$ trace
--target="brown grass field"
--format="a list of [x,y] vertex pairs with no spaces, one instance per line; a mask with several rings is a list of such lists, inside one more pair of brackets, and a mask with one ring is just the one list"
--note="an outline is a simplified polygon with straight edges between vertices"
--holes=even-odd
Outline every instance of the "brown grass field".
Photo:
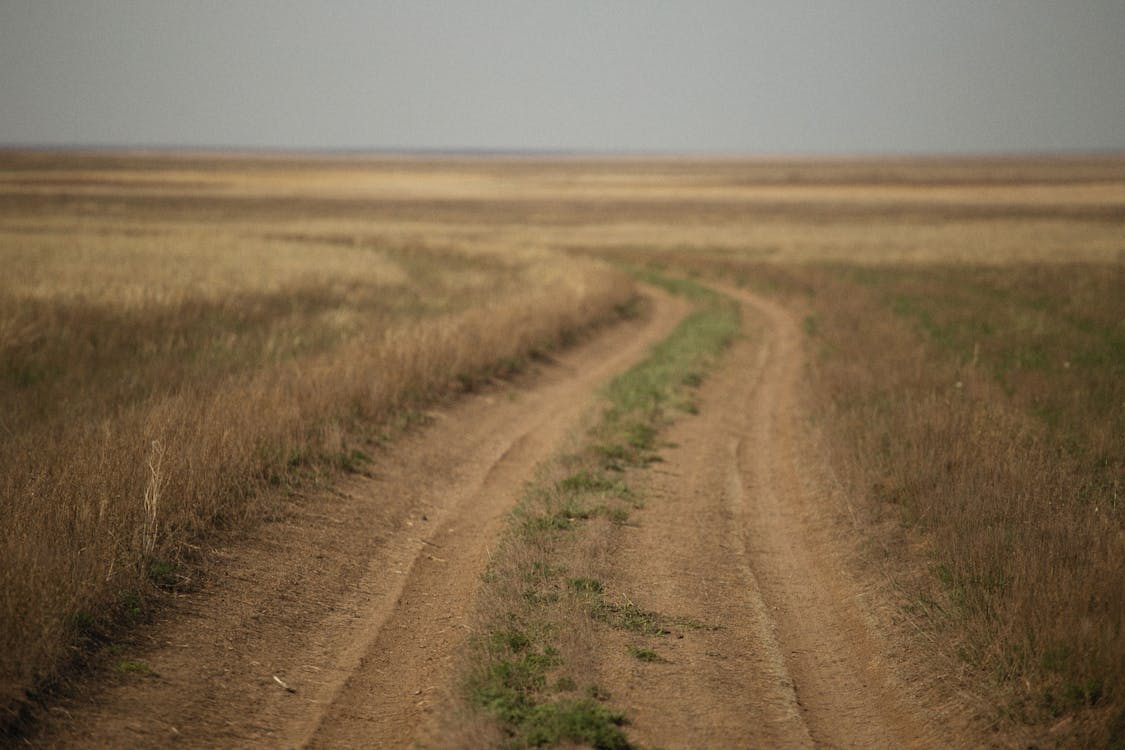
[[1061,743],[1108,743],[1125,735],[1125,507],[1125,157],[855,160],[308,157],[303,156],[0,153],[0,590],[0,701],[14,717],[28,695],[70,673],[91,645],[142,616],[164,591],[190,587],[212,535],[244,528],[269,512],[271,497],[303,481],[363,465],[373,446],[435,400],[517,367],[524,359],[618,315],[635,294],[621,266],[645,267],[746,286],[800,314],[811,362],[801,381],[813,425],[874,567],[892,579],[902,617],[919,659],[989,708],[999,730]]
[[[0,167],[0,352],[0,418],[4,436],[0,458],[0,516],[5,541],[0,576],[0,701],[9,706],[26,690],[49,681],[77,645],[142,614],[150,588],[190,585],[188,562],[206,533],[260,513],[263,488],[288,485],[303,469],[361,466],[392,418],[402,419],[442,394],[520,365],[520,360],[613,315],[633,294],[623,275],[532,248],[489,247],[415,225],[389,227],[365,215],[366,182],[383,170],[333,170],[306,164],[294,171],[284,162],[217,161],[180,168],[163,160],[30,160],[7,156]],[[307,178],[331,185],[330,193],[308,192]]]

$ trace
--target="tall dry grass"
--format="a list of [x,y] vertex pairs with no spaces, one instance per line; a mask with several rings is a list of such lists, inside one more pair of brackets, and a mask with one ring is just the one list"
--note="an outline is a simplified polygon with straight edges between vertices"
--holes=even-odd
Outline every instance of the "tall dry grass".
[[1125,328],[1125,267],[1116,264],[861,266],[780,266],[687,257],[680,267],[756,285],[780,296],[806,315],[814,418],[823,429],[834,474],[841,480],[860,528],[880,549],[902,595],[903,614],[930,636],[919,645],[952,672],[969,674],[965,687],[996,708],[991,719],[1013,735],[1065,746],[1109,746],[1125,732],[1125,507]]
[[131,211],[129,200],[116,195],[126,208],[113,217],[75,218],[80,209],[47,206],[38,224],[0,210],[0,261],[8,270],[0,281],[0,689],[4,720],[16,719],[25,699],[82,654],[83,643],[140,614],[149,591],[182,584],[198,545],[216,528],[240,526],[268,507],[269,491],[308,467],[353,466],[391,419],[517,363],[594,324],[611,319],[633,293],[629,279],[598,264],[580,263],[547,252],[433,247],[418,239],[389,240],[373,225],[354,220],[347,237],[280,222],[175,221]]
[[[1107,588],[1122,577],[1120,549],[1121,349],[1093,346],[1119,333],[1125,209],[1125,160],[1119,156],[1030,159],[891,160],[298,158],[0,154],[0,341],[13,342],[22,364],[0,366],[0,430],[6,455],[37,454],[36,445],[75,445],[97,470],[92,498],[120,498],[129,516],[74,560],[42,577],[43,597],[4,603],[13,623],[43,615],[26,601],[55,600],[96,607],[113,549],[143,549],[155,527],[154,558],[178,526],[169,517],[183,465],[189,466],[202,524],[242,513],[251,492],[293,456],[349,452],[347,423],[374,410],[360,363],[411,326],[440,328],[469,310],[492,304],[492,317],[477,319],[489,343],[524,291],[541,311],[585,300],[594,316],[619,290],[577,286],[556,251],[651,262],[760,285],[817,310],[809,345],[833,354],[817,361],[817,394],[839,441],[836,465],[866,509],[873,536],[898,527],[903,572],[921,569],[914,604],[973,665],[978,681],[1001,685],[1014,712],[1042,727],[1054,712],[1107,715],[1121,702],[1120,600]],[[229,413],[275,428],[247,485],[221,490],[229,472],[194,472],[208,461],[248,468],[250,445],[227,435]],[[43,488],[68,476],[69,464],[45,452],[24,474]],[[67,540],[101,507],[84,499],[52,523]],[[319,429],[309,425],[322,390],[338,393]],[[73,632],[81,623],[63,618],[14,632]],[[53,539],[38,532],[27,553],[52,559]],[[158,487],[156,523],[145,523],[145,490]],[[36,650],[38,642],[10,637],[0,653]],[[102,451],[105,423],[129,451]],[[127,574],[115,563],[114,580],[145,583],[138,564]],[[424,355],[406,344],[385,366]],[[191,442],[192,429],[217,437],[210,447]]]
[[932,576],[914,603],[957,641],[959,656],[1003,684],[1012,699],[1007,708],[1020,720],[1040,721],[1085,707],[1101,712],[1121,711],[1125,678],[1125,589],[1121,584],[1125,545],[1125,451],[1119,438],[1125,425],[1124,278],[1119,267],[1026,268],[1013,265],[1000,271],[967,268],[839,273],[817,279],[813,343],[820,351],[813,370],[835,440],[837,462],[857,498],[865,498],[873,515],[891,511],[929,541]]

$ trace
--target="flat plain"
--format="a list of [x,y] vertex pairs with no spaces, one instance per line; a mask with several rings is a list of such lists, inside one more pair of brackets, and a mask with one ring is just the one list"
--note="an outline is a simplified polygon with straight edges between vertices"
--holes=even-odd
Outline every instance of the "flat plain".
[[1122,482],[1125,458],[1125,159],[1118,157],[829,160],[5,153],[0,156],[0,428],[5,436],[0,457],[0,692],[11,737],[46,746],[124,744],[212,746],[529,745],[571,741],[600,747],[1057,745],[1110,744],[1125,734]]

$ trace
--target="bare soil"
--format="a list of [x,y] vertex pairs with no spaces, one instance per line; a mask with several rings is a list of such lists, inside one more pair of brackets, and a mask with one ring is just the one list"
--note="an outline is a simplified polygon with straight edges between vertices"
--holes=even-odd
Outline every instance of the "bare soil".
[[204,592],[180,598],[164,621],[143,635],[149,644],[121,655],[130,667],[51,711],[54,718],[30,744],[39,747],[410,747],[430,711],[452,688],[456,653],[466,634],[463,623],[492,544],[535,466],[555,452],[589,407],[597,387],[636,362],[686,314],[687,303],[654,291],[653,313],[644,320],[626,322],[559,356],[530,377],[490,388],[432,415],[432,424],[404,436],[376,461],[371,477],[352,476],[332,491],[294,499],[275,522],[266,524],[254,538],[221,552],[220,572]]
[[[920,748],[982,745],[981,738],[968,739],[967,724],[934,706],[936,697],[911,679],[911,665],[890,621],[894,612],[857,559],[862,549],[810,443],[809,426],[800,403],[804,337],[792,313],[771,301],[738,289],[723,289],[744,304],[744,333],[701,389],[698,417],[680,420],[668,433],[662,463],[642,474],[647,505],[614,556],[614,593],[673,622],[696,621],[705,627],[674,626],[670,635],[644,638],[621,630],[607,634],[598,651],[610,655],[597,678],[615,704],[627,710],[634,742],[665,748],[740,747]],[[628,647],[653,649],[661,660],[650,662],[637,660]]]
[[[220,577],[204,592],[181,598],[172,615],[146,633],[150,644],[127,655],[152,670],[119,675],[59,708],[32,746],[261,747],[408,747],[426,737],[427,726],[450,702],[475,590],[505,519],[537,465],[558,450],[588,408],[597,387],[635,362],[686,313],[685,302],[655,292],[652,316],[605,332],[519,383],[496,386],[433,415],[433,424],[405,436],[377,460],[371,477],[352,476],[335,490],[296,500],[252,540],[224,552]],[[801,331],[790,313],[767,299],[729,289],[745,305],[746,331],[700,391],[700,414],[673,425],[663,462],[643,472],[647,507],[623,533],[606,594],[623,596],[644,609],[704,625],[677,627],[666,637],[611,631],[592,645],[597,681],[628,716],[631,740],[661,747],[939,747],[982,744],[961,726],[916,687],[887,626],[888,608],[879,591],[854,573],[855,540],[808,441],[800,400],[803,348]],[[662,660],[642,661],[629,654],[628,645],[651,647]]]

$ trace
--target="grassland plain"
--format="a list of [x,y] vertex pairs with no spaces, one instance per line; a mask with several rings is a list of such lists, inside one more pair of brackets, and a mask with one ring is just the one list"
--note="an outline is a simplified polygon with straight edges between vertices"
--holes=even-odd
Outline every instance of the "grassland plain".
[[912,265],[755,267],[726,259],[713,264],[687,259],[696,272],[736,278],[768,289],[805,313],[804,329],[815,354],[809,374],[816,405],[814,411],[837,477],[847,490],[853,521],[872,546],[871,558],[889,572],[909,628],[922,633],[919,652],[936,658],[935,674],[957,675],[1009,744],[1028,742],[1062,746],[1116,746],[1125,727],[1122,687],[1125,683],[1125,591],[1121,586],[1125,538],[1121,501],[1125,464],[1121,441],[1125,404],[1123,331],[1125,280],[1121,264]]
[[747,169],[725,212],[711,206],[694,239],[638,220],[617,236],[574,245],[573,249],[753,286],[805,311],[805,331],[816,353],[808,380],[837,477],[847,488],[857,524],[900,593],[909,628],[920,632],[918,654],[942,652],[950,658],[935,673],[957,676],[1011,735],[1051,747],[1125,743],[1125,604],[1122,586],[1125,534],[1120,497],[1125,471],[1122,448],[1125,268],[1125,163],[1119,156],[1076,161],[1064,159],[933,162],[798,164],[772,182],[763,163]]
[[404,432],[375,451],[368,470],[316,486],[303,486],[278,502],[265,522],[234,540],[219,539],[207,580],[197,590],[172,598],[160,617],[112,645],[114,658],[148,666],[148,674],[114,669],[52,707],[51,720],[24,740],[34,747],[144,746],[149,747],[409,747],[447,695],[453,656],[464,647],[464,617],[505,516],[534,467],[557,451],[599,386],[638,360],[685,316],[688,306],[677,298],[645,290],[644,313],[529,363],[528,370],[433,407],[425,424]]
[[[920,269],[838,270],[819,280],[808,329],[820,355],[814,367],[841,474],[857,497],[867,497],[871,523],[892,517],[928,546],[928,575],[915,583],[909,608],[940,633],[951,651],[999,692],[1000,711],[1016,722],[1044,726],[1069,743],[1098,745],[1122,741],[1125,675],[1125,592],[1123,588],[1125,455],[1120,437],[1125,423],[1125,329],[1125,282],[1120,265],[991,268],[933,267]],[[847,352],[872,351],[861,368]]]
[[[81,329],[93,313],[70,311],[51,290],[64,285],[73,304],[98,299],[105,278],[110,312],[137,311],[128,325],[176,326],[185,318],[232,320],[224,301],[239,292],[261,318],[233,318],[252,351],[276,364],[323,361],[326,378],[332,356],[371,330],[355,306],[419,326],[484,314],[477,305],[526,291],[536,304],[551,299],[532,290],[574,288],[574,266],[558,263],[558,252],[669,267],[753,285],[804,311],[808,343],[816,352],[809,380],[819,428],[875,564],[896,582],[918,657],[936,677],[993,706],[1001,744],[1104,744],[1121,735],[1122,604],[1114,583],[1122,578],[1120,334],[1125,225],[1125,159],[1115,156],[1032,159],[889,160],[348,158],[5,154],[0,172],[0,246],[22,302],[4,308],[3,336],[22,346],[39,341],[34,314]],[[12,398],[49,447],[67,424],[51,404],[94,416],[85,434],[92,445],[106,407],[77,398],[102,384],[132,404],[144,399],[137,371],[159,384],[211,382],[216,391],[270,369],[246,364],[236,339],[193,334],[189,321],[134,366],[114,369],[113,338],[43,344],[89,362],[89,376],[70,379],[45,353],[6,370],[5,388],[31,388]],[[144,548],[144,490],[169,459],[137,421],[137,448],[122,465],[98,464],[97,477],[133,474],[132,520],[125,532],[95,548]],[[323,452],[358,461],[347,430],[370,416],[363,410],[327,420],[297,462]],[[60,583],[79,579],[83,565],[49,568],[41,583],[57,599]],[[308,276],[309,250],[339,272]],[[165,358],[195,370],[191,376],[165,372]],[[172,313],[153,303],[153,289],[166,289]],[[5,422],[6,434],[24,441],[24,428]],[[137,284],[139,269],[167,282]],[[212,452],[241,454],[242,444],[227,443]],[[40,477],[63,474],[52,457]],[[165,508],[172,488],[157,481]],[[592,270],[589,286],[611,278]],[[132,581],[151,577],[133,565]],[[220,404],[212,421],[227,421]]]
[[[618,314],[632,299],[632,283],[619,273],[537,249],[434,247],[415,237],[386,238],[360,207],[326,234],[306,222],[364,180],[362,171],[311,169],[279,189],[273,162],[192,164],[186,179],[171,165],[140,159],[122,165],[102,157],[76,171],[62,170],[56,156],[27,169],[24,156],[0,160],[0,430],[0,538],[0,703],[5,723],[18,718],[26,700],[114,628],[142,618],[157,592],[191,587],[200,546],[215,529],[238,528],[269,508],[268,495],[325,469],[359,469],[394,422],[444,395],[521,366],[521,361]],[[250,216],[240,210],[236,193],[259,180],[286,197],[258,196]],[[328,197],[316,195],[318,176],[333,190]]]

